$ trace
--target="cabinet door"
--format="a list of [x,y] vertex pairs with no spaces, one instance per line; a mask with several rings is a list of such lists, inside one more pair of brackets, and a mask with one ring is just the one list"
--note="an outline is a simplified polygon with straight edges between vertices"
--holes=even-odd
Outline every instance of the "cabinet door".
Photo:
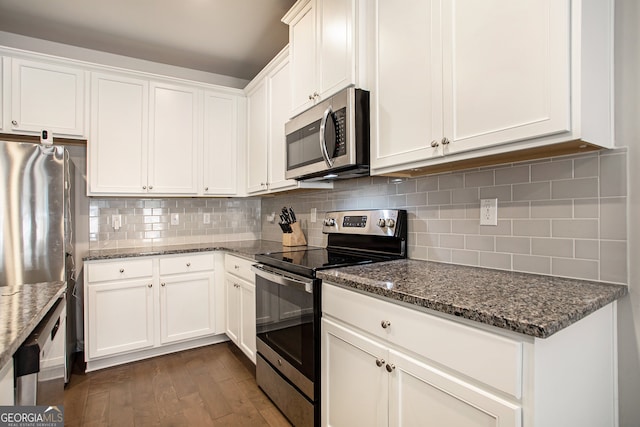
[[389,350],[389,363],[391,367],[389,397],[389,426],[446,426],[485,427],[489,426],[502,427],[516,427],[522,424],[521,408],[423,363],[394,350]]
[[256,363],[256,313],[255,290],[255,285],[243,280],[239,280],[240,318],[240,335],[239,346],[244,353],[248,356],[253,363]]
[[252,92],[248,93],[248,118],[247,175],[247,193],[253,193],[261,192],[267,190],[268,175],[267,176],[268,142],[268,97],[266,79],[257,85]]
[[313,0],[301,9],[290,24],[289,37],[290,42],[291,64],[293,115],[298,113],[313,105],[314,100],[313,93],[319,94],[320,90],[317,85],[316,67],[316,25],[315,12],[313,8]]
[[15,402],[14,399],[14,363],[11,357],[8,362],[4,366],[0,366],[0,406],[13,406]]
[[86,311],[88,320],[86,340],[90,359],[152,347],[154,343],[154,295],[152,278],[127,281],[110,282],[99,284],[88,284],[87,289],[88,294]]
[[215,333],[215,322],[214,271],[162,277],[160,281],[160,291],[161,343],[165,344],[186,339],[199,337]]
[[526,139],[570,131],[570,58],[571,28],[570,5],[568,0],[525,0],[521,1],[493,0],[482,2],[471,0],[443,1],[443,36],[444,134],[451,142],[445,149],[445,154],[471,150]]
[[38,132],[46,128],[55,134],[75,136],[84,136],[84,98],[85,72],[79,69],[57,65],[41,63],[13,58],[12,63],[12,103],[11,122],[13,131],[33,131]]
[[440,139],[442,135],[442,107],[441,42],[439,16],[439,1],[409,0],[377,1],[375,15],[375,54],[373,74],[374,87],[371,93],[371,159],[372,169],[398,165],[441,156]]
[[146,194],[147,182],[148,104],[148,85],[146,81],[123,76],[98,73],[92,73],[91,96],[91,137],[87,146],[89,159],[88,176],[89,194]]
[[[321,388],[322,392],[321,403],[322,426],[386,426],[388,419],[388,384],[389,376],[385,369],[385,365],[388,351],[385,347],[330,320],[323,318],[321,322]],[[420,405],[416,408],[424,415]]]
[[226,334],[237,346],[240,339],[240,296],[238,279],[227,273],[225,276],[225,290]]
[[291,79],[289,62],[285,59],[268,77],[270,109],[269,110],[269,144],[268,163],[269,189],[274,190],[297,186],[296,180],[288,180],[285,178],[286,164],[286,139],[284,127],[291,110]]
[[356,22],[354,18],[354,12],[356,0],[323,0],[316,3],[316,10],[319,43],[318,48],[318,82],[321,98],[328,96],[346,87],[354,81],[354,68],[355,64],[354,57],[354,39]]
[[161,194],[197,194],[198,190],[197,184],[199,156],[202,136],[200,131],[201,119],[198,115],[202,113],[198,103],[198,91],[192,88],[161,83],[152,83],[150,91],[150,140],[148,186],[149,192]]
[[238,100],[236,96],[208,91],[204,95],[204,136],[203,179],[201,191],[206,195],[216,195],[221,194],[232,195],[237,193],[237,174],[238,166],[237,162],[238,138]]

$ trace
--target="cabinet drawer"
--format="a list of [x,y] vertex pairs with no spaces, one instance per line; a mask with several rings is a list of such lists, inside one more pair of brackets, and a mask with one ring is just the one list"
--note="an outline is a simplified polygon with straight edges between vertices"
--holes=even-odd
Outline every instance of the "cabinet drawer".
[[173,257],[164,257],[160,258],[160,275],[175,274],[195,272],[210,270],[214,270],[214,258],[212,253],[202,254],[184,255]]
[[226,254],[225,257],[225,271],[232,274],[240,277],[250,282],[251,283],[255,283],[255,274],[251,271],[251,267],[256,261],[249,260],[235,256]]
[[[392,344],[412,352],[505,392],[519,399],[522,395],[522,382],[523,346],[521,342],[429,314],[325,283],[323,287],[323,314],[332,316],[361,329]],[[382,322],[390,322],[386,328],[382,327]]]
[[153,260],[149,258],[139,259],[117,260],[105,262],[87,264],[87,277],[89,283],[107,281],[147,277],[152,275],[152,268]]

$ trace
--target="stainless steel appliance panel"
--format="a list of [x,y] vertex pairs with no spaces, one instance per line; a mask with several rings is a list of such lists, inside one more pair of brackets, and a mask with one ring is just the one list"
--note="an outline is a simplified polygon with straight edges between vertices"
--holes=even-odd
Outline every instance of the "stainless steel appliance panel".
[[65,280],[65,230],[64,207],[65,188],[64,171],[65,152],[63,147],[57,146],[48,147],[30,143],[0,142],[0,199],[2,203],[0,210],[0,286],[15,286],[27,283],[35,283]]

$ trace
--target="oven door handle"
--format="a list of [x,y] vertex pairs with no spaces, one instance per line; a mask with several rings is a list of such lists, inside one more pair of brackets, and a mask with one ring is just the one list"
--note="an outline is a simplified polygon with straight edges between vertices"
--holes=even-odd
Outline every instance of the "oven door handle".
[[254,264],[251,268],[255,273],[257,275],[267,280],[283,286],[290,286],[304,291],[309,293],[313,292],[313,280],[300,280],[284,275],[278,271],[259,264]]

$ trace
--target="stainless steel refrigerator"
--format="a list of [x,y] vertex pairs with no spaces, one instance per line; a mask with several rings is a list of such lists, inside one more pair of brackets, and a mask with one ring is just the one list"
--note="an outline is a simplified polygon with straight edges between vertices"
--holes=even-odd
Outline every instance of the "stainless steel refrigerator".
[[75,318],[82,317],[81,302],[76,297],[73,247],[75,242],[73,224],[74,203],[73,188],[75,170],[68,153],[62,146],[46,146],[41,144],[5,141],[0,141],[0,286],[19,286],[25,284],[59,281],[67,281],[67,357],[66,382],[70,374],[73,354],[77,351],[78,331]]

